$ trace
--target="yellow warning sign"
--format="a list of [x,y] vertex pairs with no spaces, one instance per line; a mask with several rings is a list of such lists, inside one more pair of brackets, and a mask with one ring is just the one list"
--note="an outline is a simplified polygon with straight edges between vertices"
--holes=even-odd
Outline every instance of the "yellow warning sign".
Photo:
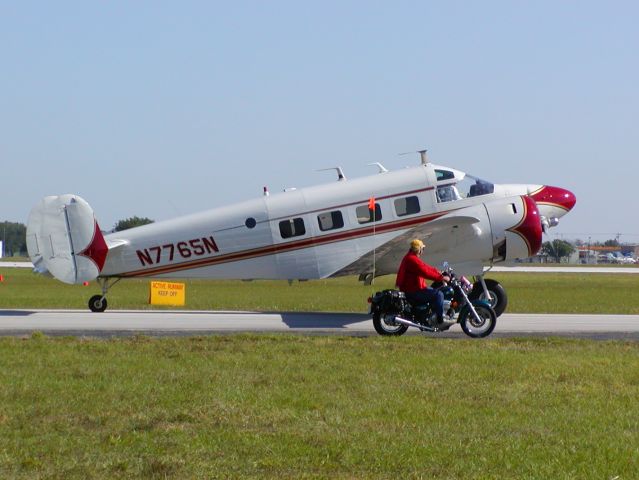
[[185,306],[185,283],[178,283],[159,281],[152,281],[150,285],[150,290],[149,303],[152,305],[160,305]]

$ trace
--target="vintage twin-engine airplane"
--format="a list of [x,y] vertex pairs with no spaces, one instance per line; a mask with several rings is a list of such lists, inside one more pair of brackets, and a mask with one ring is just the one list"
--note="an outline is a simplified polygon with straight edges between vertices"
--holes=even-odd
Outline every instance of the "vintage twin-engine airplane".
[[265,187],[263,196],[241,203],[114,233],[103,235],[89,204],[78,195],[47,196],[31,210],[27,230],[27,247],[36,271],[49,274],[66,283],[78,284],[97,279],[103,294],[93,296],[89,302],[91,311],[105,311],[107,304],[106,295],[110,287],[122,278],[144,277],[240,279],[312,279],[358,274],[361,280],[370,281],[376,276],[395,273],[411,238],[422,238],[427,244],[424,260],[435,265],[447,261],[458,273],[477,277],[478,292],[490,298],[498,315],[506,307],[506,295],[500,284],[483,278],[484,270],[498,263],[532,256],[540,249],[543,231],[557,224],[559,218],[572,209],[577,199],[571,192],[557,187],[520,184],[496,185],[451,168],[430,164],[422,151],[422,165],[389,172],[380,163],[378,174],[348,181],[337,166],[338,181],[321,185],[269,195]]

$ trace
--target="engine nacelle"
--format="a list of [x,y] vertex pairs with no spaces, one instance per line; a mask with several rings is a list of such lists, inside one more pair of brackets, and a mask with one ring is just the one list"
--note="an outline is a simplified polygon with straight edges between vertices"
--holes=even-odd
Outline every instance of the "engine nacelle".
[[[539,251],[542,241],[542,223],[535,201],[526,195],[503,198],[457,210],[429,224],[432,232],[438,227],[434,224],[444,223],[447,227],[430,236],[424,258],[429,264],[438,265],[445,261],[452,265],[455,270],[468,274],[478,274],[482,272],[483,265],[530,257]],[[400,258],[396,258],[394,264],[399,264]]]
[[534,255],[540,250],[542,242],[542,220],[535,202],[532,198],[526,195],[506,198],[484,204],[488,213],[491,226],[493,250],[492,261],[496,262],[526,258]]

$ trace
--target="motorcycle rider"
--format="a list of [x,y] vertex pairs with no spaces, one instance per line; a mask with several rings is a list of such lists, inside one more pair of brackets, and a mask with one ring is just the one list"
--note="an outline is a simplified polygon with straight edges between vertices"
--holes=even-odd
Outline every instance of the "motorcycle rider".
[[443,324],[443,307],[444,297],[441,291],[427,286],[426,279],[442,282],[446,282],[450,281],[450,277],[441,273],[440,271],[424,262],[419,258],[423,253],[425,245],[420,239],[415,239],[410,242],[410,249],[404,257],[399,268],[396,279],[396,284],[397,288],[405,293],[407,299],[414,304],[419,304],[430,303],[436,316],[437,322]]

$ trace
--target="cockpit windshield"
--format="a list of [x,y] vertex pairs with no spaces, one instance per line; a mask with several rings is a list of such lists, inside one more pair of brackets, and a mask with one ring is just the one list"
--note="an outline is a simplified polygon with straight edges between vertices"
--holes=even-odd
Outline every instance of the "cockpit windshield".
[[471,175],[453,171],[436,169],[435,171],[438,185],[436,192],[437,200],[439,203],[459,200],[467,198],[490,194],[494,192],[494,184],[480,179]]

